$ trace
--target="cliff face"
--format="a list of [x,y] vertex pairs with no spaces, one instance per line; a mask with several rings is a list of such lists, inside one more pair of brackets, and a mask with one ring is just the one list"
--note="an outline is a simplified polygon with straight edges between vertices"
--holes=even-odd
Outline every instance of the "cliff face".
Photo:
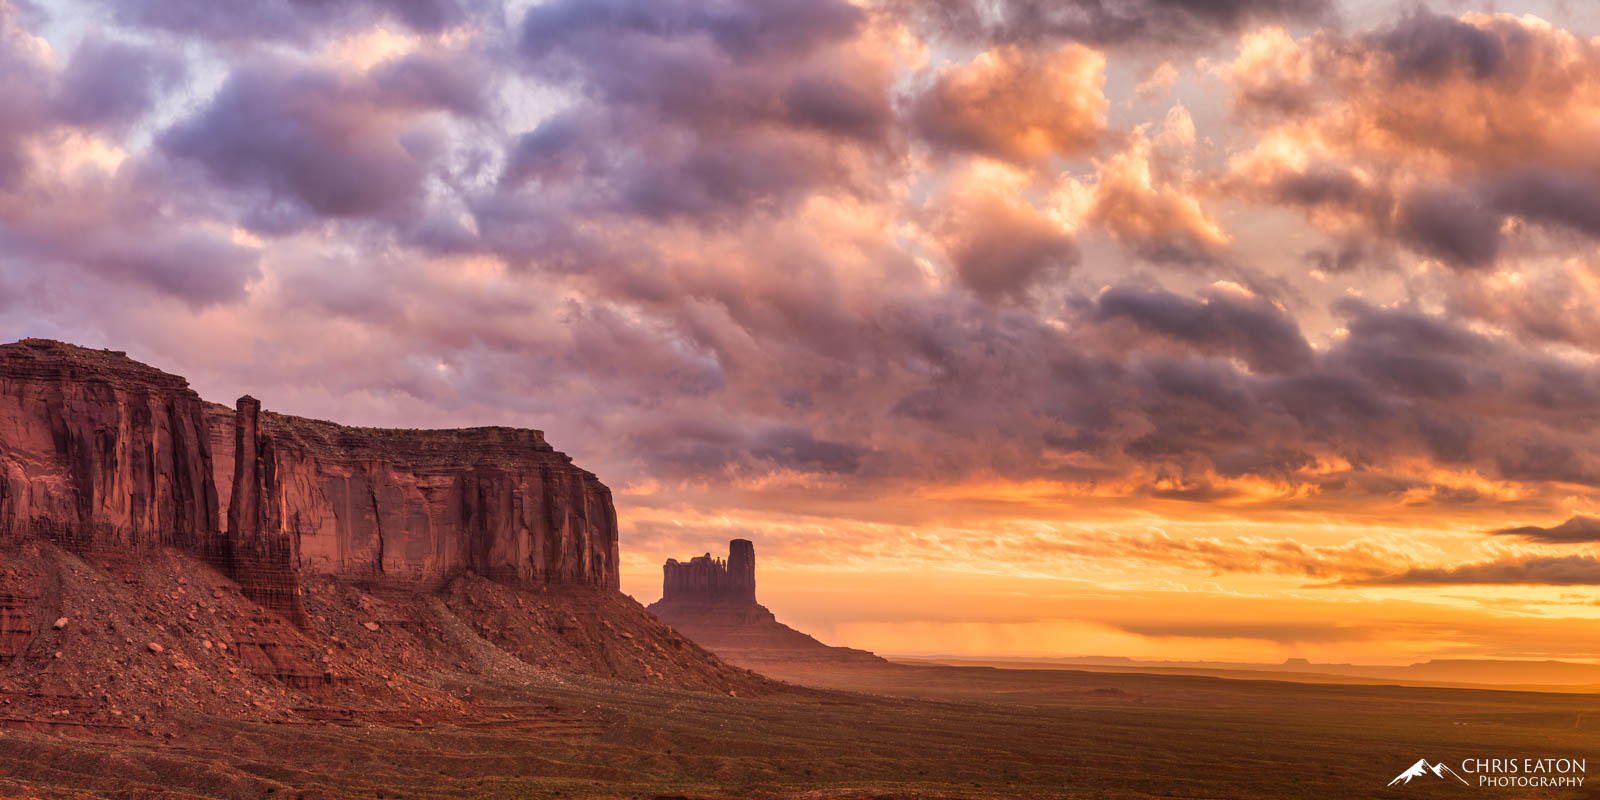
[[202,402],[183,379],[132,361],[120,353],[82,349],[44,340],[27,340],[0,347],[0,535],[40,533],[76,549],[133,549],[164,544],[204,551],[220,528],[208,424]]
[[608,488],[547,444],[541,432],[497,427],[430,431],[367,429],[263,412],[255,399],[242,397],[235,409],[203,402],[181,378],[135,362],[118,352],[90,350],[41,339],[0,346],[0,537],[39,534],[75,551],[128,552],[145,546],[177,546],[211,559],[233,575],[254,599],[297,620],[303,619],[296,580],[302,574],[327,574],[432,589],[466,569],[506,583],[564,583],[618,588],[616,518]]
[[706,602],[755,603],[755,560],[753,543],[747,540],[736,539],[729,542],[729,556],[726,561],[712,557],[709,553],[691,558],[687,563],[669,559],[664,565],[663,602]]
[[[608,487],[546,443],[540,431],[497,427],[429,431],[356,428],[275,413],[260,414],[262,494],[259,529],[285,533],[296,565],[308,572],[430,588],[466,569],[502,582],[579,584],[618,589],[616,517]],[[249,453],[239,460],[236,445],[226,444],[229,411],[214,406],[210,412],[217,475],[231,474],[233,464],[251,464]],[[230,510],[254,501],[234,502],[235,488],[223,497]]]

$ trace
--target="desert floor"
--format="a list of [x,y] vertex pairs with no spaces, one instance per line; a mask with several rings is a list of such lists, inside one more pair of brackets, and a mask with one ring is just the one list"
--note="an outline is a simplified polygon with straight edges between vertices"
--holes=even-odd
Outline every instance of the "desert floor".
[[217,798],[1265,798],[1440,797],[1480,791],[1504,797],[1587,797],[1596,790],[1473,789],[1432,779],[1388,790],[1386,781],[1419,758],[1454,764],[1467,757],[1584,757],[1600,772],[1600,698],[1590,695],[1388,686],[1328,685],[1186,676],[955,667],[822,668],[815,665],[764,665],[765,672],[797,685],[756,698],[676,690],[598,679],[536,678],[517,684],[459,686],[476,697],[471,714],[443,714],[401,722],[364,720],[359,709],[337,722],[262,723],[197,716],[158,736],[8,728],[0,737],[0,797]]

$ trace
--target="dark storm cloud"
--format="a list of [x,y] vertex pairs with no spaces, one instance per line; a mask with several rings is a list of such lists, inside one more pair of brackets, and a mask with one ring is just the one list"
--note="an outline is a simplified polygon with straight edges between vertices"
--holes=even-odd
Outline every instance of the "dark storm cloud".
[[1403,80],[1436,80],[1464,73],[1477,81],[1493,78],[1505,68],[1510,57],[1501,38],[1490,32],[1462,21],[1423,10],[1416,10],[1390,28],[1372,37],[1378,47],[1392,58],[1392,75]]
[[1600,542],[1600,519],[1579,515],[1575,515],[1564,522],[1550,527],[1526,526],[1501,528],[1490,531],[1492,535],[1513,536],[1543,543],[1554,544]]
[[75,49],[61,77],[61,84],[56,101],[56,113],[64,123],[92,127],[124,125],[140,117],[151,108],[160,93],[173,87],[183,74],[182,63],[173,56],[153,50],[90,36]]
[[215,183],[244,192],[250,198],[248,216],[254,227],[291,230],[317,217],[350,217],[382,214],[412,208],[434,152],[425,130],[411,127],[414,112],[434,107],[473,108],[473,86],[428,62],[407,60],[387,66],[372,79],[281,62],[267,62],[236,70],[203,111],[161,134],[160,147],[171,157],[200,165]]
[[1437,190],[1424,190],[1409,194],[1402,200],[1398,213],[1398,231],[1402,238],[1419,251],[1437,258],[1454,268],[1481,268],[1494,264],[1500,249],[1500,229],[1502,218],[1485,208],[1480,200],[1470,194]]
[[1067,39],[1114,45],[1126,43],[1185,44],[1203,43],[1257,22],[1284,22],[1325,18],[1331,16],[1333,5],[1326,0],[1088,0],[1066,3],[1043,0],[1002,0],[992,3],[969,0],[896,0],[896,8],[953,38],[1016,41]]
[[1381,577],[1342,580],[1342,585],[1395,586],[1466,585],[1522,585],[1585,586],[1600,585],[1600,558],[1582,555],[1513,558],[1448,567],[1428,568],[1414,568]]
[[436,32],[466,22],[473,12],[486,6],[471,0],[118,0],[110,3],[115,19],[124,25],[165,31],[179,36],[224,42],[267,40],[303,41],[317,39],[380,21],[394,21],[420,32]]
[[1161,290],[1142,290],[1118,287],[1102,293],[1097,301],[1099,313],[1106,318],[1126,318],[1142,329],[1183,340],[1204,351],[1240,356],[1255,372],[1287,372],[1308,364],[1312,357],[1312,350],[1301,334],[1295,320],[1284,310],[1258,298],[1248,298],[1227,292],[1210,292],[1201,300],[1192,300]]
[[[878,191],[852,164],[886,156],[894,116],[889,97],[889,72],[857,41],[866,23],[866,11],[840,0],[725,3],[560,0],[531,7],[520,28],[520,47],[532,75],[573,88],[588,100],[583,108],[522,135],[509,157],[505,178],[510,184],[537,173],[547,180],[578,163],[586,165],[582,183],[571,184],[572,200],[591,210],[600,209],[664,220],[724,223],[750,213],[780,213],[811,192],[822,188],[867,193]],[[593,157],[594,148],[604,148],[605,158]]]
[[1477,389],[1492,391],[1499,389],[1500,365],[1476,360],[1475,356],[1490,354],[1494,348],[1477,335],[1421,313],[1398,311],[1383,312],[1360,304],[1346,304],[1346,310],[1351,313],[1350,336],[1346,344],[1331,357],[1383,390],[1395,395],[1444,401],[1463,396]]
[[1600,180],[1593,176],[1577,175],[1549,168],[1532,167],[1499,177],[1485,184],[1483,193],[1496,209],[1531,220],[1562,226],[1592,236],[1600,236]]
[[750,453],[757,458],[768,460],[780,465],[810,472],[829,473],[854,473],[860,466],[863,453],[857,448],[846,443],[818,440],[805,430],[787,427],[781,427],[764,432],[757,437]]
[[866,455],[861,448],[848,443],[818,439],[812,431],[790,425],[771,426],[747,432],[728,421],[678,419],[665,420],[638,435],[637,443],[647,447],[660,474],[683,478],[703,479],[721,473],[757,476],[775,470],[790,470],[800,474],[843,475],[858,472]]

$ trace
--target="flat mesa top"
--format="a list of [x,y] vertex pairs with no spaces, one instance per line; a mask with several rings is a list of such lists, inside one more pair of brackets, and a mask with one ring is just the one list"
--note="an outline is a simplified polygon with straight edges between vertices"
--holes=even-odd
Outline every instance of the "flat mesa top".
[[[46,377],[76,381],[108,379],[117,384],[141,384],[193,394],[186,378],[159,369],[129,357],[125,351],[89,348],[46,338],[25,338],[15,342],[0,344],[0,377]],[[385,440],[401,443],[426,433],[432,445],[454,441],[478,443],[488,441],[513,446],[531,446],[537,449],[551,449],[542,430],[507,426],[480,426],[449,428],[391,428],[352,426],[325,420],[289,415],[263,410],[262,419],[276,430],[310,438],[329,439],[352,436],[367,440]],[[234,406],[203,401],[212,416],[225,415],[230,419],[235,412]]]
[[170,389],[187,389],[189,381],[181,376],[166,372],[128,357],[125,351],[87,348],[50,339],[28,338],[0,346],[0,374],[19,377],[48,375],[87,379],[95,376],[142,382]]

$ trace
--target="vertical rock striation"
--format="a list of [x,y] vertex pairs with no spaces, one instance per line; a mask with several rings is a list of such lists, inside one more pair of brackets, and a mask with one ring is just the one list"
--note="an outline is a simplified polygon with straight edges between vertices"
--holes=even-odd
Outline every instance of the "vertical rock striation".
[[296,562],[302,570],[400,586],[431,588],[465,570],[510,584],[576,584],[615,589],[619,587],[617,525],[610,491],[597,478],[548,445],[541,431],[498,427],[427,431],[346,427],[317,420],[268,413],[262,415],[262,436],[271,444],[269,479],[264,497],[265,525],[286,534]]
[[296,576],[315,573],[432,590],[465,570],[515,584],[572,584],[618,589],[617,519],[608,487],[546,443],[540,431],[495,427],[448,430],[399,430],[360,428],[265,412],[253,397],[242,397],[234,409],[201,401],[184,379],[135,362],[119,352],[89,350],[42,339],[0,346],[0,539],[37,534],[79,553],[126,554],[145,547],[176,546],[208,557],[235,578],[252,598],[298,622],[304,622]]
[[208,426],[203,403],[184,379],[132,361],[119,352],[83,349],[46,340],[29,339],[0,347],[0,536],[39,534],[75,552],[126,551],[155,546],[176,546],[203,552],[220,529]]
[[298,578],[298,565],[290,544],[290,538],[267,512],[266,498],[276,495],[278,487],[271,441],[263,437],[260,428],[260,401],[247,395],[237,400],[234,418],[233,476],[227,515],[228,528],[218,552],[212,554],[219,566],[239,583],[245,596],[304,627],[310,624],[304,609]]

